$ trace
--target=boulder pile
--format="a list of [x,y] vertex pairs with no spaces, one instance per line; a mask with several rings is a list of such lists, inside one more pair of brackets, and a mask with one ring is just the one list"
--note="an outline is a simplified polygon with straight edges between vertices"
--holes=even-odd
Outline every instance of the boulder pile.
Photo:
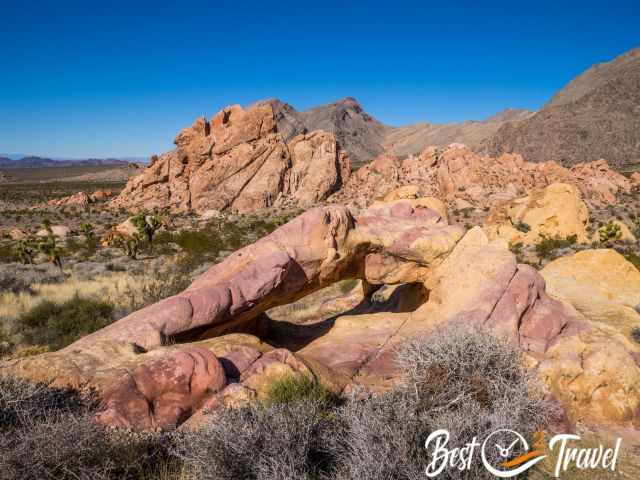
[[341,191],[332,196],[332,200],[339,202],[352,202],[361,207],[368,205],[373,199],[381,198],[396,188],[409,185],[418,186],[420,195],[436,197],[454,206],[461,204],[476,208],[490,207],[528,194],[531,190],[544,188],[554,183],[567,183],[575,186],[587,202],[598,206],[615,203],[617,193],[630,192],[635,182],[610,169],[605,160],[577,164],[569,170],[553,161],[538,163],[526,162],[518,154],[503,154],[497,157],[490,157],[476,154],[462,144],[452,144],[445,148],[428,147],[418,155],[402,159],[390,153],[384,153],[354,173]]

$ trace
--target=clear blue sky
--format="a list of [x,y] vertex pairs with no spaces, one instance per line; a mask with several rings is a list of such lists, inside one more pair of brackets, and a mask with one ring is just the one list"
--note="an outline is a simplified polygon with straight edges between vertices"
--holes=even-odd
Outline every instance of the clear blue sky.
[[142,156],[169,150],[176,132],[200,115],[211,116],[223,106],[234,103],[245,104],[275,96],[301,109],[354,95],[371,114],[391,125],[430,121],[436,123],[483,118],[505,107],[538,108],[559,88],[593,63],[606,61],[640,43],[640,2],[538,1],[534,2],[360,1],[189,1],[0,1],[0,152],[15,152],[64,157]]

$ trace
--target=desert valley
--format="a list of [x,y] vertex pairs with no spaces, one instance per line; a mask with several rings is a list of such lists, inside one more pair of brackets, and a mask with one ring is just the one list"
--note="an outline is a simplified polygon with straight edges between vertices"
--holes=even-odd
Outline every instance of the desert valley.
[[[142,162],[126,159],[63,161],[34,157],[0,161],[0,479],[323,479],[423,479],[432,464],[424,443],[432,432],[447,430],[451,447],[501,431],[497,444],[511,444],[504,428],[528,438],[573,433],[588,447],[621,445],[612,469],[584,469],[574,457],[560,478],[640,478],[640,48],[583,71],[538,110],[507,109],[484,120],[390,126],[376,119],[352,96],[303,111],[275,98],[243,106],[234,104],[177,132],[173,149]],[[485,461],[507,474],[527,460],[537,459],[519,478],[553,478],[559,450],[535,454],[526,442],[507,456],[493,448]],[[479,462],[461,457],[437,478],[496,478]]]

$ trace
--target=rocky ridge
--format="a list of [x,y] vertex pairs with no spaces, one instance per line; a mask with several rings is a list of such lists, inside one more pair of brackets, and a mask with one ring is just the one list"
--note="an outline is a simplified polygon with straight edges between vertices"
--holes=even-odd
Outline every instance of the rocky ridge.
[[209,121],[202,118],[197,119],[192,126],[181,131],[175,139],[176,149],[160,156],[152,157],[151,163],[142,174],[130,180],[118,197],[111,202],[111,207],[138,208],[167,208],[173,211],[186,211],[229,210],[244,213],[282,204],[305,206],[324,200],[329,194],[337,190],[350,175],[349,159],[339,146],[333,134],[322,131],[283,136],[279,131],[274,111],[270,103],[260,103],[246,109],[236,105],[222,110]]
[[541,163],[527,162],[518,154],[503,154],[497,157],[478,155],[462,144],[452,144],[444,148],[429,147],[419,154],[402,160],[391,153],[383,154],[354,173],[342,189],[331,197],[330,201],[349,202],[362,207],[402,186],[417,186],[416,195],[436,197],[452,205],[463,204],[470,208],[486,208],[526,195],[532,190],[546,187],[559,182],[575,185],[589,204],[604,205],[616,203],[616,193],[630,192],[635,182],[612,170],[604,160],[579,164],[568,169],[552,161]]
[[617,168],[625,168],[640,161],[640,49],[636,48],[609,62],[595,65],[574,79],[551,99],[544,107],[529,118],[504,124],[494,135],[485,140],[482,150],[492,155],[514,152],[520,153],[527,161],[541,162],[554,160],[566,166],[606,158],[611,165]]

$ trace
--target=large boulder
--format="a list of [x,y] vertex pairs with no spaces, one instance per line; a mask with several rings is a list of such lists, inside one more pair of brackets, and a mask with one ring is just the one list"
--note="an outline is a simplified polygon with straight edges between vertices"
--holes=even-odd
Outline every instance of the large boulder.
[[598,249],[596,250],[585,250],[572,255],[559,258],[551,262],[540,271],[547,284],[547,291],[553,296],[569,303],[590,320],[603,323],[616,329],[629,339],[634,329],[640,328],[640,272],[619,253],[611,249]]
[[278,204],[308,206],[325,199],[329,194],[339,189],[350,173],[349,160],[339,147],[333,134],[319,131],[297,135],[287,143],[278,131],[272,107],[269,103],[260,103],[244,109],[236,105],[223,109],[209,121],[199,117],[192,126],[181,131],[175,139],[176,149],[158,157],[154,156],[151,163],[142,173],[129,181],[120,195],[111,202],[111,206],[137,209],[144,208],[168,208],[174,211],[194,210],[198,212],[228,209],[242,213],[254,211]]
[[162,356],[141,364],[131,371],[126,371],[122,377],[110,387],[103,397],[103,409],[99,412],[97,417],[100,422],[110,426],[140,429],[149,429],[180,424],[191,416],[193,412],[208,395],[220,391],[227,383],[225,372],[220,362],[212,352],[204,348],[189,347],[167,352]]
[[535,244],[544,237],[553,238],[564,238],[575,236],[578,242],[585,243],[589,241],[587,230],[589,219],[588,209],[581,197],[579,190],[570,184],[556,183],[540,190],[534,190],[527,196],[510,201],[495,207],[491,210],[484,226],[490,238],[501,238],[511,243]]
[[69,196],[58,199],[49,200],[48,205],[55,206],[76,206],[85,207],[91,203],[91,199],[86,193],[81,191]]

